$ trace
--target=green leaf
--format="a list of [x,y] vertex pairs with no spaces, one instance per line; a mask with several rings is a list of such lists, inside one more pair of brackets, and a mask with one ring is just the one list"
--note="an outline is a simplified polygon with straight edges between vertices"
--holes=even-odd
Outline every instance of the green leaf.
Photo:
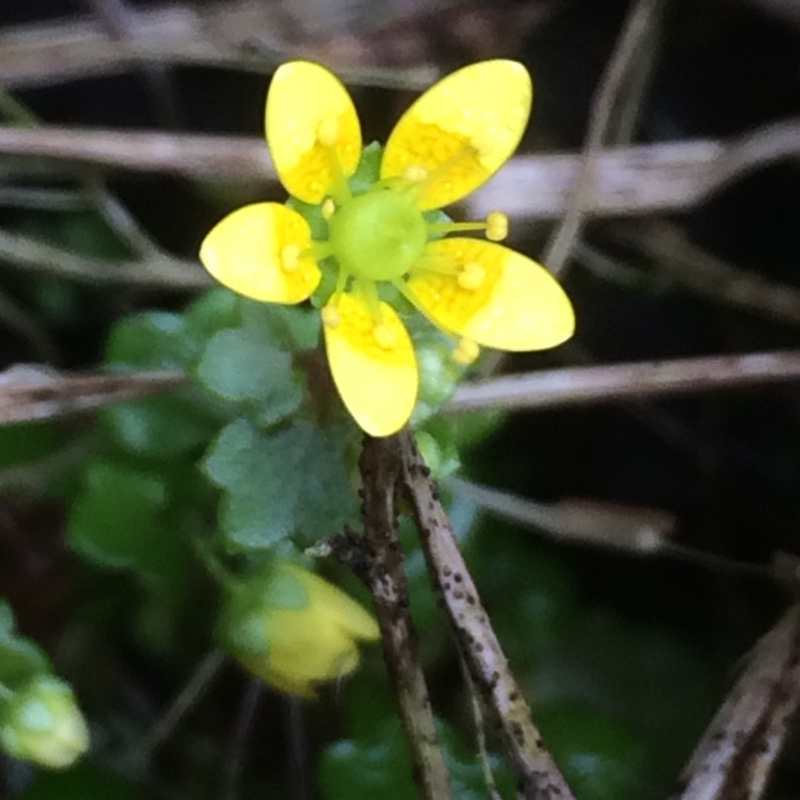
[[163,312],[145,312],[127,317],[112,328],[106,348],[105,359],[110,364],[141,368],[158,369],[187,369],[198,355],[199,346],[187,332],[184,318],[179,314]]
[[243,298],[241,302],[242,327],[249,331],[263,335],[270,343],[283,349],[293,351],[314,349],[319,342],[321,320],[318,312],[312,308],[258,302]]
[[87,466],[83,489],[72,504],[68,521],[68,541],[71,547],[85,558],[102,567],[133,570],[141,579],[167,588],[182,578],[187,556],[186,547],[169,524],[165,513],[169,503],[169,494],[164,477],[112,461],[99,459]]
[[[114,440],[124,449],[136,455],[160,459],[170,458],[191,452],[210,440],[219,428],[222,410],[215,400],[194,386],[184,386],[166,394],[100,410],[100,417]],[[233,312],[230,307],[230,298],[212,293],[192,307],[186,320],[181,315],[162,312],[148,312],[125,318],[113,328],[106,349],[106,359],[110,364],[145,369],[172,369],[189,370],[201,354],[207,328],[214,320],[228,319]]]
[[213,336],[217,331],[238,326],[241,318],[240,305],[242,298],[226,288],[217,288],[208,292],[188,306],[184,312],[184,318],[185,330],[190,337],[202,344]]
[[20,635],[15,631],[14,618],[10,604],[4,600],[0,600],[0,683],[13,690],[28,681],[32,676],[43,673],[49,673],[51,669],[50,663],[42,648],[30,640]]
[[248,418],[240,418],[225,428],[212,446],[204,462],[204,469],[209,478],[226,492],[222,505],[221,525],[230,547],[239,550],[255,549],[273,546],[288,536],[294,536],[299,542],[310,543],[340,530],[345,523],[355,520],[356,503],[349,486],[348,474],[341,441],[329,433],[304,425],[276,432],[263,432]]
[[219,428],[219,417],[204,407],[197,399],[196,387],[186,387],[167,394],[102,409],[99,417],[111,436],[123,449],[136,455],[159,459],[174,458],[198,449],[210,440]]
[[206,387],[226,400],[247,403],[253,407],[260,422],[266,425],[273,424],[296,410],[302,401],[303,387],[292,366],[292,359],[287,353],[274,347],[262,336],[240,329],[219,331],[211,340],[197,369],[197,377]]

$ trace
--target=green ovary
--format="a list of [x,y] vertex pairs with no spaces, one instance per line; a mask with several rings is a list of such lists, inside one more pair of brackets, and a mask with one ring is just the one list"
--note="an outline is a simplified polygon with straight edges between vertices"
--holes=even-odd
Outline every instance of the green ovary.
[[329,221],[329,243],[341,269],[353,277],[368,280],[395,280],[408,272],[419,258],[427,242],[427,227],[422,215],[408,197],[386,189],[378,189],[356,197],[342,204]]

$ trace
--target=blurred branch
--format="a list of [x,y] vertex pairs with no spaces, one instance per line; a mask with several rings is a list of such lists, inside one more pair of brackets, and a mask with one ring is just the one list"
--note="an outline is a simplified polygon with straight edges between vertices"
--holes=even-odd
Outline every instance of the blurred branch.
[[478,383],[461,385],[443,409],[448,412],[499,409],[505,410],[550,408],[613,401],[628,398],[706,391],[714,389],[740,387],[763,383],[776,383],[800,380],[800,350],[789,350],[781,352],[752,353],[745,355],[717,356],[589,367],[548,370],[503,377]]
[[72,252],[24,235],[0,229],[0,261],[16,269],[41,274],[49,274],[94,285],[129,285],[175,291],[207,289],[213,285],[213,279],[193,262],[180,260],[166,254],[156,253],[145,259],[134,261],[110,261],[81,256]]
[[597,158],[608,133],[614,112],[616,111],[620,94],[636,57],[647,38],[648,29],[653,23],[664,0],[636,0],[627,17],[611,58],[607,65],[591,108],[589,126],[578,173],[565,214],[545,252],[543,261],[556,276],[563,271],[569,258],[572,247],[578,238],[586,215],[587,196],[592,193]]
[[[800,158],[800,120],[788,120],[757,131],[728,145],[712,140],[697,140],[603,150],[596,155],[592,192],[584,198],[581,212],[587,216],[618,216],[662,212],[690,207],[739,177],[787,158]],[[0,126],[0,156],[14,157],[6,170],[42,172],[41,159],[72,167],[76,164],[91,165],[105,169],[171,173],[186,177],[260,183],[277,179],[263,139],[254,137],[230,137],[50,127],[27,129]],[[580,169],[581,156],[562,154],[517,157],[466,202],[470,215],[480,217],[500,207],[512,217],[556,218],[566,210]]]
[[439,499],[436,487],[409,431],[405,431],[392,437],[368,440],[366,447],[373,449],[377,462],[400,465],[403,483],[416,521],[432,581],[442,597],[459,648],[475,685],[485,704],[492,712],[503,740],[510,764],[516,774],[518,797],[527,800],[574,800],[574,796],[546,747],[532,719],[530,710],[498,641],[458,546],[454,532]]
[[775,626],[756,644],[747,667],[711,722],[681,777],[685,788],[679,800],[759,800],[764,791],[778,755],[788,735],[789,725],[800,703],[800,604],[794,603]]
[[639,225],[634,235],[624,236],[625,241],[650,258],[662,276],[717,302],[753,311],[772,318],[795,324],[800,323],[800,289],[772,281],[757,273],[745,271],[711,254],[691,242],[678,226],[658,221],[643,229]]
[[[25,26],[7,30],[0,35],[0,82],[12,88],[52,85],[80,78],[121,73],[146,63],[222,67],[269,75],[278,64],[297,51],[275,35],[282,30],[280,4],[241,0],[218,1],[201,5],[176,3],[138,11],[126,17],[124,40],[99,21],[88,18]],[[430,66],[409,67],[337,66],[337,73],[348,83],[417,90],[425,88],[439,77],[438,70]]]
[[169,390],[183,383],[187,379],[182,373],[174,371],[158,371],[111,375],[67,375],[36,365],[17,365],[0,373],[0,426],[19,422],[49,419],[90,411],[106,405],[130,401]]
[[555,540],[606,547],[636,554],[647,555],[660,552],[674,533],[677,525],[674,515],[661,510],[597,502],[563,501],[555,504],[544,504],[508,492],[461,479],[450,479],[448,483],[457,493],[481,508],[513,522],[551,535]]
[[327,546],[336,557],[351,568],[368,587],[372,593],[383,640],[385,659],[399,710],[411,759],[413,776],[423,800],[447,800],[453,796],[448,773],[440,747],[427,687],[420,660],[417,633],[410,615],[408,586],[403,567],[403,552],[396,531],[397,511],[396,504],[400,467],[399,462],[383,458],[378,440],[366,437],[359,464],[362,479],[363,537],[349,530],[327,540]]
[[[621,216],[663,212],[691,207],[733,181],[756,170],[785,159],[800,159],[800,120],[788,120],[757,131],[727,145],[714,140],[697,140],[603,150],[596,155],[592,190],[581,205],[585,216]],[[48,127],[29,129],[0,126],[0,155],[14,158],[3,167],[8,171],[43,173],[42,159],[51,162],[47,169],[90,165],[101,169],[174,174],[184,177],[258,183],[276,180],[276,174],[263,139],[254,137],[231,137]],[[496,176],[467,200],[469,215],[480,218],[497,207],[516,218],[557,218],[566,210],[580,169],[581,156],[561,154],[516,157]]]
[[135,60],[141,62],[139,68],[146,83],[152,94],[160,120],[165,126],[174,128],[179,126],[179,119],[177,102],[171,85],[169,73],[162,64],[140,60],[137,54],[141,43],[138,38],[140,34],[136,24],[138,12],[135,8],[131,8],[124,0],[83,0],[87,7],[105,27],[109,35],[129,47]]
[[666,510],[631,506],[597,500],[566,499],[554,504],[544,504],[501,489],[485,486],[461,479],[451,479],[448,483],[456,492],[482,509],[523,527],[547,534],[557,542],[608,548],[632,555],[649,557],[654,556],[670,558],[731,575],[781,579],[778,569],[772,566],[739,561],[675,543],[672,539],[678,526],[677,518]]

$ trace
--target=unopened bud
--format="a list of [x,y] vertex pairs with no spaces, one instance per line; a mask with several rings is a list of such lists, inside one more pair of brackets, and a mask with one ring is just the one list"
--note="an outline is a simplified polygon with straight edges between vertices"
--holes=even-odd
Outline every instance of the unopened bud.
[[71,766],[89,748],[89,731],[85,720],[77,704],[71,688],[65,681],[50,675],[39,675],[11,695],[0,708],[0,745],[11,757],[51,769],[62,769]]

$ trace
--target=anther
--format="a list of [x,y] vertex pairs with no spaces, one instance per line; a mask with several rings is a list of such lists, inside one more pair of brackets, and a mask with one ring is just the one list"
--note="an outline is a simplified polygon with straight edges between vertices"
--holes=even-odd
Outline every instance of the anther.
[[421,183],[427,180],[429,175],[428,170],[420,165],[409,165],[403,170],[402,177],[406,180],[413,183]]
[[397,345],[397,332],[385,323],[378,323],[373,328],[372,333],[375,340],[380,347],[385,350],[391,350]]
[[457,277],[457,281],[460,287],[466,290],[476,290],[481,284],[485,277],[485,270],[478,262],[466,262],[459,272]]
[[284,271],[289,272],[295,271],[299,266],[301,250],[297,244],[287,244],[282,249],[280,255],[281,266]]
[[330,304],[324,307],[321,311],[321,317],[323,324],[327,327],[334,329],[340,325],[341,321],[341,315],[338,308]]
[[465,366],[473,363],[477,358],[480,352],[479,346],[473,340],[464,338],[459,341],[457,346],[452,352],[453,359],[459,364]]
[[338,117],[331,115],[326,115],[320,122],[317,129],[317,139],[324,147],[332,147],[336,145],[340,136],[340,127]]
[[499,211],[492,211],[487,215],[486,222],[486,237],[491,241],[499,242],[504,240],[508,236],[509,225],[507,215]]
[[323,203],[321,207],[321,212],[324,219],[329,221],[335,212],[336,208],[335,204],[332,198],[328,197]]

